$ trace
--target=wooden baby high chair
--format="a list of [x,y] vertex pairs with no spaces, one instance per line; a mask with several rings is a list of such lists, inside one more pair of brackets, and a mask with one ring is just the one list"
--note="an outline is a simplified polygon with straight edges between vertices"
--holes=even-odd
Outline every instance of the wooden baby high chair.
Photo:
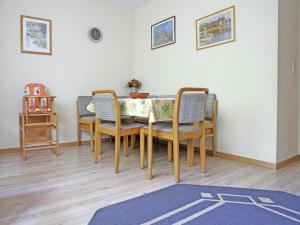
[[[19,114],[20,145],[24,160],[26,160],[26,152],[35,150],[50,149],[57,155],[59,154],[59,140],[57,119],[57,115],[54,111],[54,102],[55,96],[48,96],[46,88],[43,84],[38,84],[34,83],[32,84],[26,84],[24,91],[25,95],[23,98],[23,112]],[[52,135],[55,130],[55,140],[53,140]]]

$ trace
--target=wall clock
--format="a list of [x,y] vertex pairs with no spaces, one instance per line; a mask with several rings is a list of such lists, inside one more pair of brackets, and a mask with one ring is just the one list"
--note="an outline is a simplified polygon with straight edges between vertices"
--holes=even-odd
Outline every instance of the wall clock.
[[99,42],[101,41],[103,37],[103,33],[100,29],[96,27],[93,27],[88,30],[88,35],[89,39],[93,42]]

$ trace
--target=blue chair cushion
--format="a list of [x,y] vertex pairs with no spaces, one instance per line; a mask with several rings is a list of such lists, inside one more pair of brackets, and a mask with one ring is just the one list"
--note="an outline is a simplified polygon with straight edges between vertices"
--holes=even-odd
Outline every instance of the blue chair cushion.
[[[159,123],[161,124],[157,124],[153,125],[153,130],[158,131],[171,132],[169,133],[173,132],[172,124],[170,123]],[[179,133],[183,133],[199,131],[201,130],[201,128],[192,126],[184,125],[179,125]],[[144,128],[148,129],[149,128],[148,126],[144,127]]]
[[[145,126],[144,124],[132,122],[123,122],[125,123],[121,123],[121,130],[132,129],[137,128],[141,128]],[[101,123],[100,126],[102,128],[113,130],[116,129],[115,123]]]
[[81,115],[80,120],[86,120],[90,121],[95,122],[95,116],[94,115],[92,116],[82,116]]

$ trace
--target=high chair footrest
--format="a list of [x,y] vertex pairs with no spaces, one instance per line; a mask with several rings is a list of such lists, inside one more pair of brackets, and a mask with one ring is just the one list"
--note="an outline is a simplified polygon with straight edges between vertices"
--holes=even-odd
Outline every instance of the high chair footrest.
[[48,141],[44,140],[46,141],[38,141],[25,143],[23,144],[31,146],[30,145],[32,146],[37,145],[46,145],[44,146],[48,145],[46,146],[52,145],[56,145],[57,144],[56,141],[50,140],[52,141]]
[[50,149],[54,149],[60,147],[57,145],[53,145],[51,146],[41,146],[29,147],[25,147],[25,151],[30,151],[39,150]]
[[46,123],[31,123],[25,124],[25,127],[52,127],[56,126],[56,123],[50,122]]
[[57,113],[52,112],[40,113],[41,112],[37,113],[33,113],[31,112],[27,114],[29,115],[27,116],[31,116],[29,117],[34,116],[53,116]]

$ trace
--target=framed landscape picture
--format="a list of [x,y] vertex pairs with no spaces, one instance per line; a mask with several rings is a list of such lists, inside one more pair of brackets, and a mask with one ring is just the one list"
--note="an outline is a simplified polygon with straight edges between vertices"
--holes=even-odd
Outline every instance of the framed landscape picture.
[[35,54],[52,55],[52,27],[51,20],[21,15],[20,17],[21,41],[21,52],[24,53]]
[[235,28],[235,6],[233,6],[217,12],[202,18],[196,20],[196,46],[197,50],[205,49],[206,48],[227,43],[234,42],[236,37]]
[[175,16],[169,18],[159,22],[151,26],[151,48],[152,50],[172,44],[174,44],[176,41],[176,20]]

